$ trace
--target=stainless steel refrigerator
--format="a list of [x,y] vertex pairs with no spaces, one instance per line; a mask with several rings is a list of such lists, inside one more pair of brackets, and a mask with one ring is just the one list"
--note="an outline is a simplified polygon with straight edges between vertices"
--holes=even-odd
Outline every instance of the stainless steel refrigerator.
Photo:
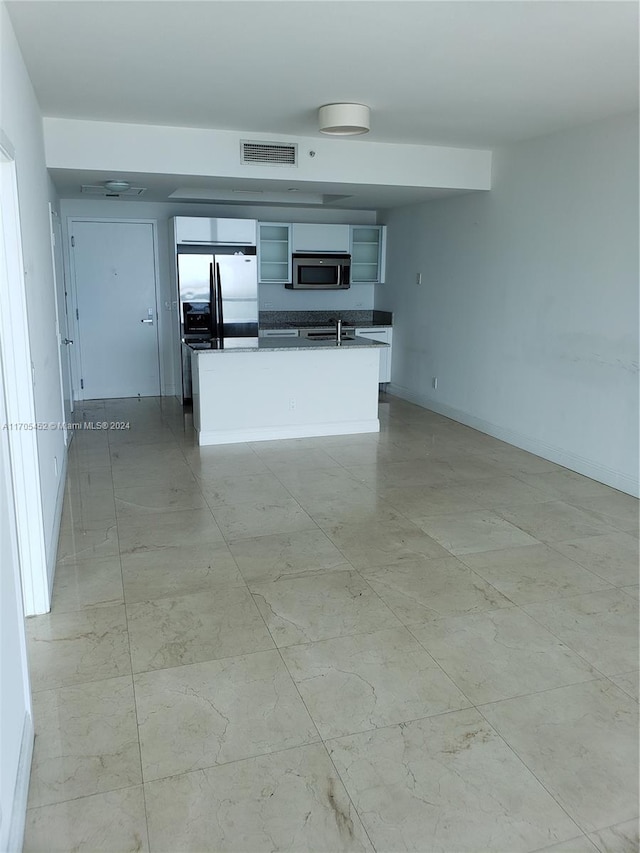
[[244,253],[231,253],[200,247],[178,254],[178,277],[180,329],[182,345],[182,401],[191,399],[191,351],[187,345],[196,345],[200,348],[236,348],[258,343],[258,333],[257,262],[254,249]]

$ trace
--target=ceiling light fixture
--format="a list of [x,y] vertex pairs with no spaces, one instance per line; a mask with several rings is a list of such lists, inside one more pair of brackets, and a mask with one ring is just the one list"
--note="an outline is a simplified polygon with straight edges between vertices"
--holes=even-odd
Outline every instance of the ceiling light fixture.
[[104,183],[105,188],[110,192],[117,193],[124,192],[130,188],[130,183],[126,181],[120,180],[109,180]]
[[361,104],[345,103],[326,104],[319,108],[318,115],[320,132],[325,134],[339,136],[357,135],[369,132],[370,126],[370,111],[369,107]]

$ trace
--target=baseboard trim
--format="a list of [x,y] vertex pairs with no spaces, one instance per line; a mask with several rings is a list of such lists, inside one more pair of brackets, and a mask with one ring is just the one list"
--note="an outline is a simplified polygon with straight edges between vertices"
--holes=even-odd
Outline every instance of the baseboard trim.
[[441,404],[426,396],[391,382],[388,390],[390,394],[396,396],[482,432],[576,472],[635,497],[640,496],[640,484],[638,479],[557,447],[492,423],[445,404]]
[[65,449],[57,494],[52,535],[47,552],[47,568],[49,611],[51,605],[57,558],[57,553],[60,531],[62,515],[67,474],[68,452],[70,444]]
[[284,439],[339,435],[380,432],[380,420],[376,419],[343,423],[329,423],[306,425],[292,425],[264,428],[256,428],[228,431],[222,430],[198,432],[198,441],[201,446]]
[[8,853],[20,853],[23,848],[28,796],[34,741],[34,729],[31,715],[25,714],[22,734],[19,761],[9,826],[8,845]]

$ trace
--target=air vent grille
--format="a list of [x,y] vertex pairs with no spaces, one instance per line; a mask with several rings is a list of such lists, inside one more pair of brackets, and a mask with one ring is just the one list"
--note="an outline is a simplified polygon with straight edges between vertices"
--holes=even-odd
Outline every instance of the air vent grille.
[[130,187],[126,190],[115,193],[100,185],[81,185],[81,194],[98,195],[109,197],[137,197],[142,195],[146,190],[146,188],[138,187]]
[[241,140],[241,164],[255,164],[285,166],[297,166],[297,144],[287,144]]

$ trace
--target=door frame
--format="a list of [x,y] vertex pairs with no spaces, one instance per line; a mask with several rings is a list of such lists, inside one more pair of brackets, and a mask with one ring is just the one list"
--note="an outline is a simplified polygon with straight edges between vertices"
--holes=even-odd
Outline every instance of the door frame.
[[[0,202],[0,225],[7,263],[0,270],[0,277],[6,286],[0,287],[0,340],[7,423],[35,425],[36,419],[33,389],[33,366],[27,317],[26,291],[15,151],[10,141],[0,127],[0,168],[4,203]],[[31,428],[7,429],[8,435],[23,597],[25,615],[41,614],[50,611],[50,594],[44,534],[44,524],[36,428]]]
[[[65,325],[67,329],[67,335],[69,326],[66,292],[66,286],[64,266],[62,224],[60,217],[50,201],[48,204],[51,242],[51,254],[54,289],[56,322],[56,332],[58,343],[58,356],[60,377],[61,405],[63,415],[66,419],[65,397],[64,387],[65,383],[63,373],[65,369],[62,352],[62,335],[59,312],[59,289],[62,288],[63,302],[65,306]],[[69,372],[70,412],[74,411],[73,385],[71,375],[71,360],[70,355],[67,351],[67,368]],[[73,436],[73,431],[65,425],[63,431],[65,443],[67,447]],[[58,281],[59,277],[57,273],[56,256],[56,251],[60,251],[60,267],[62,271],[62,281]],[[57,247],[54,226],[54,220],[58,220],[61,246]]]
[[[158,305],[162,304],[159,270],[158,233],[157,220],[136,218],[83,216],[66,216],[66,227],[67,233],[65,243],[70,274],[69,279],[69,291],[72,301],[72,317],[74,340],[80,341],[76,279],[76,274],[73,249],[71,241],[73,236],[73,225],[77,222],[83,222],[133,224],[147,224],[152,226],[152,231],[154,266],[154,293],[157,333],[157,341],[156,354],[158,365],[158,369],[160,396],[166,396],[167,379],[162,352],[162,343],[165,336],[164,319]],[[71,362],[74,399],[79,401],[85,400],[84,391],[81,387],[82,370],[81,346],[79,343]]]

